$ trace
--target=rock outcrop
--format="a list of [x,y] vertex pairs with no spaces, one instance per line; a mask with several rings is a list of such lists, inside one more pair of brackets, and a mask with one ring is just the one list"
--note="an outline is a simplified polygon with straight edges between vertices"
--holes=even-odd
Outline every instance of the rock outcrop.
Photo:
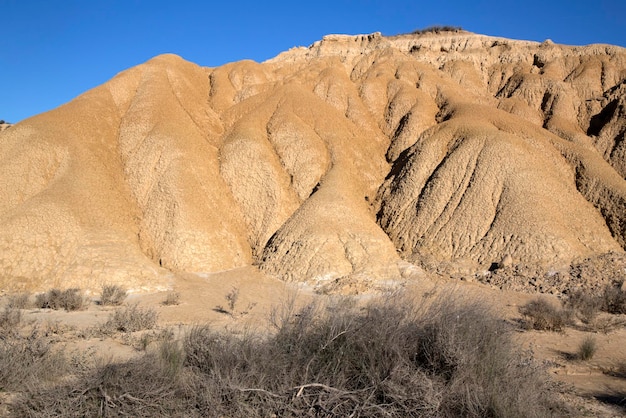
[[263,63],[244,61],[207,69],[165,54],[126,71],[63,106],[14,125],[0,134],[0,284],[1,288],[98,287],[103,283],[123,283],[134,288],[155,288],[168,285],[172,271],[215,272],[252,264],[278,278],[321,286],[332,283],[397,279],[400,265],[454,262],[473,270],[484,270],[493,264],[549,266],[604,253],[622,252],[626,244],[626,102],[626,49],[605,45],[573,47],[489,37],[461,31],[387,37],[380,35],[331,35],[307,48],[295,48]]

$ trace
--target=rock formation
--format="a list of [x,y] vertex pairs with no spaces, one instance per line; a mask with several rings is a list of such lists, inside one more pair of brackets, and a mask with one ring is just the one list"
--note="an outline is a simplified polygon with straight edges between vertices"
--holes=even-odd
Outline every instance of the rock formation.
[[263,63],[244,61],[207,69],[165,54],[126,71],[59,108],[18,123],[0,134],[0,283],[1,288],[98,287],[103,283],[123,283],[134,288],[155,288],[169,284],[171,271],[214,272],[253,264],[266,273],[288,281],[307,282],[315,286],[399,278],[399,265],[455,262],[477,271],[493,265],[535,264],[547,267],[596,254],[622,252],[626,244],[626,49],[605,45],[578,47],[494,38],[460,31],[383,37],[379,34],[353,36],[331,35],[307,48],[295,48]]

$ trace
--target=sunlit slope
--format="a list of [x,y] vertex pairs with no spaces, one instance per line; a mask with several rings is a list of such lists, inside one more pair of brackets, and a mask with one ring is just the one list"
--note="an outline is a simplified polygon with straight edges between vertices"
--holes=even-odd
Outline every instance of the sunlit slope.
[[160,56],[121,74],[59,108],[21,122],[0,133],[0,284],[5,288],[94,287],[119,281],[133,287],[155,288],[169,284],[170,271],[214,272],[252,264],[282,280],[316,283],[397,279],[399,261],[459,261],[480,270],[508,256],[516,263],[554,264],[594,254],[623,250],[626,240],[626,189],[624,161],[626,50],[611,46],[572,47],[446,32],[439,34],[407,35],[388,38],[377,34],[361,36],[329,36],[307,48],[296,48],[264,63],[245,61],[205,69],[173,55]]

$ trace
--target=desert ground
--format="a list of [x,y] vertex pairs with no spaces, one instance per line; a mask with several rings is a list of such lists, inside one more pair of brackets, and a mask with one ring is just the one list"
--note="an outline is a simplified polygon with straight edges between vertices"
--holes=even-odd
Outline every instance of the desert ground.
[[[491,306],[510,332],[516,347],[530,355],[555,386],[554,392],[571,408],[569,416],[614,417],[626,415],[626,350],[626,314],[614,315],[598,312],[592,321],[585,323],[575,317],[557,330],[533,329],[525,324],[520,308],[539,297],[558,307],[562,302],[557,296],[498,289],[478,282],[420,276],[387,285],[387,289],[361,292],[347,296],[320,294],[305,286],[286,283],[266,276],[251,268],[243,268],[217,273],[201,275],[188,273],[177,276],[173,289],[159,292],[128,293],[118,306],[101,306],[101,294],[93,293],[86,295],[84,304],[79,310],[49,309],[32,306],[36,295],[30,295],[30,305],[21,310],[21,322],[13,327],[23,330],[39,329],[51,350],[65,353],[88,368],[88,364],[125,362],[158,351],[159,344],[165,340],[180,340],[193,326],[206,325],[218,332],[239,335],[252,332],[262,335],[272,332],[270,321],[273,312],[289,301],[303,307],[313,301],[343,298],[363,304],[391,293],[409,295],[419,303],[439,293],[448,297],[452,295],[463,300],[479,300]],[[146,329],[102,331],[102,327],[114,314],[128,306],[137,306],[156,315],[157,320]],[[11,407],[23,394],[18,390],[14,392],[5,390],[2,394],[2,412],[14,417]],[[590,359],[580,359],[579,348],[583,340],[591,335],[596,348]],[[0,300],[6,312],[12,296],[4,294]],[[40,386],[59,384],[58,379],[51,382],[39,382]],[[238,296],[232,300],[233,289]],[[114,407],[108,413],[115,415]]]

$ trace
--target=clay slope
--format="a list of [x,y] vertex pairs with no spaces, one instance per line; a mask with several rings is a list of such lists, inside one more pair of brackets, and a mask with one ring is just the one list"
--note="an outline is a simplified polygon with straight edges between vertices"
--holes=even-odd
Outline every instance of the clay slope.
[[173,55],[161,56],[125,72],[57,109],[22,122],[0,133],[0,284],[4,288],[97,287],[104,282],[122,282],[131,288],[168,286],[172,271],[215,272],[252,264],[282,280],[307,282],[327,290],[398,278],[401,258],[412,263],[454,261],[482,270],[503,259],[549,266],[590,255],[623,250],[626,240],[626,191],[624,153],[624,88],[626,76],[626,49],[609,46],[570,47],[488,37],[464,32],[397,36],[329,36],[307,48],[296,48],[262,64],[246,61],[205,69]]

